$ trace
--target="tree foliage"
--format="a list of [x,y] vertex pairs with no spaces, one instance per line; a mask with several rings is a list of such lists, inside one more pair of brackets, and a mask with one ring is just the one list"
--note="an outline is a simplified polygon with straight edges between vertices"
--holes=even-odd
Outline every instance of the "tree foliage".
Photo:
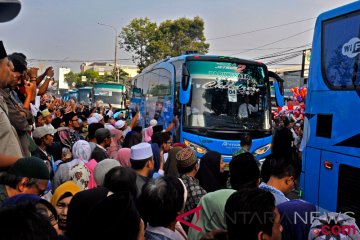
[[142,69],[150,63],[151,58],[148,50],[149,46],[153,44],[159,37],[155,34],[159,33],[157,24],[152,22],[147,18],[135,18],[131,23],[123,28],[119,38],[121,38],[120,42],[120,46],[124,48],[128,52],[132,52],[133,54],[132,58],[134,62],[137,62],[140,69]]
[[151,22],[148,18],[136,18],[123,28],[120,37],[120,46],[125,49],[125,51],[132,53],[132,59],[138,66],[140,70],[144,69],[147,66],[168,56],[175,56],[182,55],[187,50],[197,51],[200,53],[207,53],[209,48],[209,44],[205,43],[204,28],[204,21],[199,17],[195,17],[194,19],[182,18],[174,20],[167,20],[159,24]]

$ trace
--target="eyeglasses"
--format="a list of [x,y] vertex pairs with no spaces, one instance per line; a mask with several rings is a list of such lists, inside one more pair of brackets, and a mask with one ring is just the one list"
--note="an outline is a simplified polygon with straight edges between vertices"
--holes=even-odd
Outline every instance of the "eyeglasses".
[[43,204],[40,205],[40,206],[37,206],[37,212],[45,218],[50,222],[52,226],[56,226],[54,225],[58,224],[57,221],[57,216],[56,216],[53,214],[52,213],[48,214],[48,212],[46,208],[42,206]]
[[45,195],[50,191],[46,189],[42,189],[36,184],[34,184],[35,187],[38,193],[38,196],[41,197],[45,196]]
[[294,190],[298,190],[298,186],[297,181],[294,177],[293,181],[294,185]]

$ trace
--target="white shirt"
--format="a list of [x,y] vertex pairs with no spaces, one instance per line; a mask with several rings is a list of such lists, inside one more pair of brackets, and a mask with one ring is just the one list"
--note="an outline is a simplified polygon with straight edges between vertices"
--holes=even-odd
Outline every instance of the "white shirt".
[[44,124],[44,127],[49,128],[47,129],[55,130],[53,126],[51,125],[53,124]]
[[249,118],[248,113],[257,112],[258,108],[257,104],[254,106],[250,104],[244,103],[239,106],[239,108],[238,115],[240,119],[245,118]]

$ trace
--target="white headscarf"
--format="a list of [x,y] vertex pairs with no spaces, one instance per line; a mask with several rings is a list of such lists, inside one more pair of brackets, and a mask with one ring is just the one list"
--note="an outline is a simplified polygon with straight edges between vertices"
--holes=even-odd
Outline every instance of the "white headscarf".
[[91,150],[90,144],[86,141],[82,140],[78,140],[73,146],[72,149],[73,159],[80,160],[81,160],[85,163],[87,163],[89,160],[91,156],[92,151]]

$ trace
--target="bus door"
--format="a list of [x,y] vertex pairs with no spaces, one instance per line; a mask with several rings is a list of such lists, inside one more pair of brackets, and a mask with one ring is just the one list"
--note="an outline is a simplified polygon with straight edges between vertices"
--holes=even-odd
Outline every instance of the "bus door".
[[169,126],[173,118],[174,104],[174,66],[170,64],[165,62],[157,66],[157,68],[148,73],[144,75],[144,81],[149,81],[149,87],[146,95],[146,99],[144,109],[146,119],[145,122],[151,121],[149,120],[153,119],[157,119],[158,125],[163,125],[164,129]]

